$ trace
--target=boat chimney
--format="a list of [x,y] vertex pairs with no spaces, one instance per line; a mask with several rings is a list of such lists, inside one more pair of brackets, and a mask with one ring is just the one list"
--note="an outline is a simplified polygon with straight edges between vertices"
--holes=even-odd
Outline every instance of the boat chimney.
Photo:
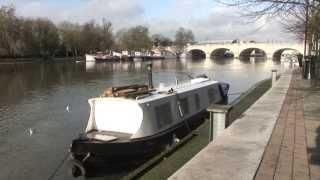
[[153,89],[153,85],[152,72],[152,64],[150,63],[151,64],[147,64],[148,79],[148,83],[149,89]]

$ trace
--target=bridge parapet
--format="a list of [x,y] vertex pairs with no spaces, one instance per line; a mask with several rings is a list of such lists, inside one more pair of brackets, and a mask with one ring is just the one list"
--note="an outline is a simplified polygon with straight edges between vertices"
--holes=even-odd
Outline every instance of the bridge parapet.
[[302,53],[304,47],[302,43],[289,43],[285,42],[279,43],[273,43],[251,42],[249,43],[216,43],[196,44],[187,46],[186,51],[189,52],[193,50],[198,50],[202,51],[207,55],[209,55],[209,58],[212,52],[218,49],[227,49],[231,51],[234,55],[235,57],[239,57],[241,53],[245,50],[250,49],[258,49],[262,51],[266,54],[267,58],[272,58],[277,51],[282,50],[294,50],[298,52],[298,53]]

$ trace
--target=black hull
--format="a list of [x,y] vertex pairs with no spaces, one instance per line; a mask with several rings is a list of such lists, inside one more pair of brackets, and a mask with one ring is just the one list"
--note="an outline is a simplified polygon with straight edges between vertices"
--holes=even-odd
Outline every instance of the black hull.
[[[180,139],[190,133],[190,131],[195,129],[204,122],[204,120],[208,114],[205,110],[202,112],[197,114],[190,118],[186,121],[180,123],[175,126],[160,133],[156,134],[152,136],[141,138],[130,141],[108,142],[96,141],[92,140],[84,139],[80,137],[74,140],[70,149],[73,159],[81,163],[86,172],[86,176],[96,176],[101,170],[112,169],[112,172],[119,170],[124,170],[121,168],[128,166],[133,167],[133,166],[137,167],[148,159],[164,150],[167,146],[173,144],[173,137],[175,136]],[[86,157],[90,151],[90,157],[86,158]]]
[[120,58],[114,57],[112,58],[95,58],[96,62],[116,62],[120,61]]

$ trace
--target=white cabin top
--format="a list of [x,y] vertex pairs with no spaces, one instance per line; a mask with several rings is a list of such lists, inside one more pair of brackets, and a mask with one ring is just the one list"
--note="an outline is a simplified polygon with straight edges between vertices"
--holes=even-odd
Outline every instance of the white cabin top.
[[220,82],[216,81],[213,81],[206,78],[199,78],[193,79],[187,83],[182,83],[177,85],[159,88],[159,90],[143,95],[139,96],[135,99],[133,99],[122,97],[107,97],[95,98],[89,99],[89,103],[91,107],[91,111],[89,121],[87,126],[86,131],[87,132],[93,129],[105,131],[112,131],[116,132],[127,133],[133,135],[137,133],[143,120],[143,112],[141,104],[148,104],[148,102],[152,102],[164,98],[168,98],[172,96],[186,92],[194,90],[203,88]]
[[154,92],[149,96],[137,100],[138,103],[143,103],[157,99],[163,98],[164,97],[168,97],[170,94],[170,93],[167,92],[171,89],[175,90],[173,91],[175,92],[171,93],[173,95],[176,93],[181,93],[195,89],[196,89],[207,86],[211,84],[219,83],[217,82],[219,81],[214,81],[207,78],[195,78],[197,79],[193,79],[189,82],[187,82],[171,86],[161,87],[156,91]]

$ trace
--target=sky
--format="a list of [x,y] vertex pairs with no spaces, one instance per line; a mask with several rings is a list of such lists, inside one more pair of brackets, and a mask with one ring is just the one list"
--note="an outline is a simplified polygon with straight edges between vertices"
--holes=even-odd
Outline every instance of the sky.
[[16,7],[16,12],[18,16],[35,18],[40,17],[48,18],[57,24],[63,21],[69,21],[81,24],[94,19],[98,24],[104,18],[112,22],[115,31],[123,28],[127,28],[138,25],[143,25],[147,26],[152,34],[159,33],[172,38],[179,27],[183,27],[192,30],[197,41],[205,41],[226,40],[239,39],[243,40],[268,41],[294,41],[294,36],[286,34],[278,18],[274,18],[272,21],[264,18],[258,21],[252,22],[241,15],[241,10],[234,7],[227,7],[214,0],[0,0],[0,6],[12,4]]

